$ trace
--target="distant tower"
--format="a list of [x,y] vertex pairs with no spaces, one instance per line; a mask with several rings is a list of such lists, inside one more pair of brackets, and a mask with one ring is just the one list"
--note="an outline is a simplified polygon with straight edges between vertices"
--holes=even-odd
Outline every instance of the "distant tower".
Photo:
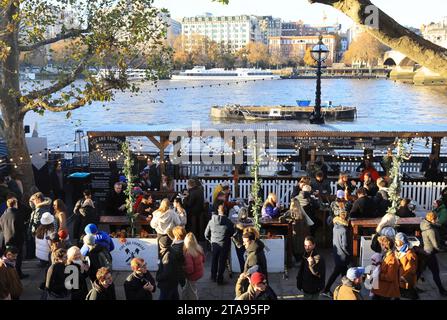
[[323,26],[327,26],[327,22],[328,18],[326,12],[327,11],[323,11]]

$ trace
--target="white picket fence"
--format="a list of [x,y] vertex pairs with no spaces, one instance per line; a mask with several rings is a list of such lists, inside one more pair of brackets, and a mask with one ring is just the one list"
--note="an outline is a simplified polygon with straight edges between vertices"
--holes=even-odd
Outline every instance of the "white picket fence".
[[[427,210],[431,210],[433,206],[433,201],[440,198],[440,193],[447,185],[446,183],[430,182],[404,182],[402,185],[402,189],[401,196],[405,198],[409,198],[417,203],[419,209]],[[234,181],[231,179],[214,179],[210,180],[206,179],[201,180],[204,187],[205,196],[205,200],[212,204],[212,196],[215,188],[220,182],[227,181],[230,185],[233,198],[240,198],[247,199],[251,192],[252,180],[246,179],[239,180],[239,194],[235,194]],[[264,190],[264,198],[266,198],[269,192],[273,192],[278,195],[280,203],[286,206],[290,206],[290,197],[294,187],[297,183],[297,180],[277,179],[278,180],[262,180],[262,186]],[[183,180],[175,180],[175,189],[178,193],[187,188],[187,180],[181,179]],[[331,182],[330,186],[333,194],[336,194],[336,182]]]
[[[182,164],[180,167],[180,174],[183,176],[195,176],[206,171],[230,171],[234,169],[233,165],[224,164],[206,165],[199,163],[194,163]],[[327,161],[327,165],[340,165],[340,172],[355,172],[360,163],[358,162],[348,162],[344,161],[340,162],[335,162]],[[274,162],[269,162],[261,165],[259,170],[260,174],[268,174],[283,169],[283,166]],[[401,166],[401,173],[414,172],[419,172],[422,164],[421,162],[404,162]],[[296,163],[290,162],[294,167],[293,171],[298,171],[302,165]],[[440,171],[447,171],[447,162],[440,164]],[[376,169],[380,171],[383,170],[379,162],[374,162],[373,164]],[[247,172],[250,172],[250,164],[247,169]]]

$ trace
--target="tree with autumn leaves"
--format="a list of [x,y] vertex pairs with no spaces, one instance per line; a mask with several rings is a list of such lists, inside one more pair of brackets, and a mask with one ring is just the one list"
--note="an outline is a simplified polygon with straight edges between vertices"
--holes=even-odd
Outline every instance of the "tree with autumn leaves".
[[357,64],[361,66],[372,67],[378,65],[384,54],[384,53],[390,49],[375,38],[369,34],[365,32],[363,32],[350,44],[349,48],[345,53],[343,59],[344,63],[350,65]]
[[[170,62],[170,50],[165,45],[167,26],[162,17],[162,10],[153,7],[153,0],[0,0],[0,110],[2,115],[1,130],[6,140],[10,156],[18,166],[17,171],[24,185],[26,194],[34,184],[34,177],[29,153],[25,142],[24,117],[29,112],[35,112],[42,115],[46,112],[65,112],[69,118],[71,111],[91,104],[95,101],[106,102],[113,100],[115,90],[129,90],[134,92],[139,90],[138,85],[127,80],[127,68],[143,63],[153,69],[147,75],[147,80],[157,80],[159,72],[165,72]],[[20,77],[20,70],[25,57],[48,46],[62,43],[66,41],[65,53],[60,57],[68,62],[59,72],[57,79],[49,83],[34,82],[24,86]],[[109,77],[98,79],[90,72],[90,66],[113,69]],[[68,9],[74,16],[75,26],[61,25],[61,17]],[[48,35],[48,30],[53,27],[61,31],[53,35]],[[75,82],[79,77],[83,77],[84,83]],[[119,71],[119,77],[115,77],[115,71]]]

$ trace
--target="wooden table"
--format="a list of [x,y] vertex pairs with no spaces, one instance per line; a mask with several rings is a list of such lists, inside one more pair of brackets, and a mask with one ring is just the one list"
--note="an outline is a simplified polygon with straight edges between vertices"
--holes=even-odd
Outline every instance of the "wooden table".
[[[100,219],[99,224],[105,224],[117,226],[130,225],[129,221],[127,217],[128,216],[100,216]],[[136,219],[136,223],[140,225],[149,225],[150,223],[151,222],[145,220],[145,219],[139,217]]]
[[[350,222],[353,232],[352,231],[353,241],[353,256],[356,260],[359,255],[359,251],[360,229],[363,228],[371,228],[375,229],[381,221],[381,218],[374,218],[364,219],[358,218],[360,219],[352,219]],[[411,217],[409,218],[399,218],[396,227],[397,228],[400,226],[409,226],[418,228],[423,218],[419,217]]]

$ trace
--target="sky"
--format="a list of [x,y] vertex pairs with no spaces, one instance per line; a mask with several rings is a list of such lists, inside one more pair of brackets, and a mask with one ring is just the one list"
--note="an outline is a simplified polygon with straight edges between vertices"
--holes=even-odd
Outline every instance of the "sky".
[[[187,17],[201,15],[207,12],[211,13],[216,16],[221,15],[238,15],[242,14],[265,15],[271,15],[286,21],[293,21],[302,20],[306,23],[313,24],[322,24],[324,15],[326,14],[328,25],[337,22],[342,24],[344,30],[352,25],[352,21],[346,16],[337,10],[329,6],[318,4],[311,4],[306,0],[230,0],[230,5],[225,5],[207,0],[154,0],[154,6],[166,8],[171,12],[172,18],[181,21],[181,17]],[[406,26],[419,27],[423,24],[440,21],[442,17],[447,16],[447,4],[446,0],[424,0],[423,2],[412,0],[372,0],[373,3],[400,23]]]

